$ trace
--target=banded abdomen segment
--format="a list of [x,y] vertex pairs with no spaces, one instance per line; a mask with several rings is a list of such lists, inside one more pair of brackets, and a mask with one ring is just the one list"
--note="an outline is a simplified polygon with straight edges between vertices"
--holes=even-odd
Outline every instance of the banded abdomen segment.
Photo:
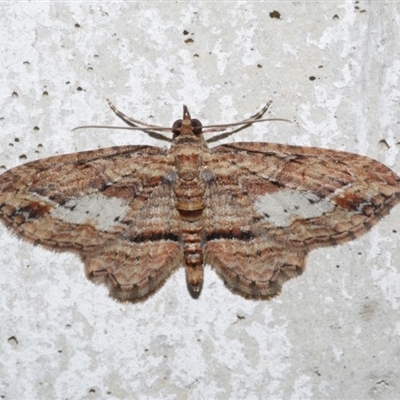
[[183,250],[186,268],[186,272],[187,282],[194,292],[200,292],[202,286],[204,273],[203,264],[203,255],[201,235],[202,235],[202,227],[199,221],[184,221],[182,230]]
[[175,163],[178,175],[173,188],[176,199],[176,206],[182,221],[182,235],[183,249],[185,261],[187,281],[193,292],[200,292],[203,281],[203,274],[202,233],[202,215],[206,205],[205,196],[206,186],[203,180],[200,176],[201,166],[201,150],[196,147],[189,147],[183,146],[177,150],[175,157]]

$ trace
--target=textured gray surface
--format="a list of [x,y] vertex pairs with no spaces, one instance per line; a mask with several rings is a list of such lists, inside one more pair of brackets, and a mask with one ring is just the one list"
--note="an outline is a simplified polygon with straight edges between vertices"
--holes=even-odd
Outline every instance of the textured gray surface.
[[[255,140],[319,146],[356,152],[378,159],[400,174],[399,75],[400,4],[393,2],[171,2],[66,3],[1,3],[1,120],[0,165],[2,169],[47,156],[123,144],[153,144],[164,146],[140,132],[92,130],[73,132],[69,129],[82,124],[119,124],[104,100],[108,97],[125,113],[146,121],[168,125],[181,116],[183,102],[202,123],[230,122],[255,112],[270,99],[274,101],[269,115],[292,119],[294,124],[272,123],[244,131],[224,141]],[[157,294],[141,305],[118,304],[107,296],[107,290],[86,281],[80,261],[72,255],[52,253],[19,241],[0,226],[0,396],[5,399],[80,398],[250,399],[263,398],[392,399],[400,392],[398,373],[400,366],[400,274],[399,233],[400,207],[365,236],[344,246],[312,252],[305,275],[286,284],[281,295],[270,302],[247,301],[230,293],[210,269],[206,270],[204,290],[197,301],[187,293],[183,269],[173,276]]]

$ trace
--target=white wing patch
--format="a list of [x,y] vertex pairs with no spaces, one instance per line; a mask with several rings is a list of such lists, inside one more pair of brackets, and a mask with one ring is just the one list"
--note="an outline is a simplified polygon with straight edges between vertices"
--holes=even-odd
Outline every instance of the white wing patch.
[[285,189],[272,193],[267,193],[258,197],[254,205],[254,209],[258,214],[263,216],[279,227],[284,227],[288,226],[296,220],[317,217],[331,211],[335,208],[335,204],[326,198],[321,198],[310,192],[305,192],[289,189]]
[[57,218],[65,222],[73,224],[91,224],[104,231],[118,224],[118,221],[123,219],[128,210],[128,203],[120,198],[113,197],[109,197],[99,194],[90,194],[78,198],[69,200],[65,204],[56,206],[51,212],[52,217]]

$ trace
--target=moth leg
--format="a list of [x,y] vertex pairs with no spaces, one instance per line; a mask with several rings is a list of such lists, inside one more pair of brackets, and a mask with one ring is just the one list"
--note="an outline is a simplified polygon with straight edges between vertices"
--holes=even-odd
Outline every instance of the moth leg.
[[113,105],[109,99],[106,99],[111,110],[122,120],[129,125],[133,126],[134,127],[147,127],[157,129],[157,128],[161,128],[163,127],[142,122],[142,121],[129,117],[120,111]]
[[249,118],[243,121],[244,122],[253,122],[263,117],[263,116],[268,110],[272,102],[272,100],[269,100],[266,105],[259,111]]

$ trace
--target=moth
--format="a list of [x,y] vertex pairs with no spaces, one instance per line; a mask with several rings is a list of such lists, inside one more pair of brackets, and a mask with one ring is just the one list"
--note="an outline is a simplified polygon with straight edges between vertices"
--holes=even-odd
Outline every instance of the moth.
[[209,148],[204,137],[205,133],[219,131],[237,125],[239,130],[261,121],[270,103],[258,113],[237,124],[203,127],[198,119],[192,119],[187,107],[183,106],[183,118],[176,121],[170,129],[144,123],[126,116],[109,103],[115,114],[133,128],[156,133],[173,132],[172,146],[168,149],[143,145],[130,145],[56,156],[18,166],[0,175],[0,218],[6,226],[23,239],[51,250],[73,252],[79,255],[85,267],[85,275],[92,281],[105,284],[114,299],[133,302],[143,300],[156,291],[177,268],[185,266],[188,289],[194,298],[200,294],[203,283],[204,265],[209,264],[232,291],[247,298],[267,299],[278,294],[285,281],[301,274],[305,268],[307,254],[315,248],[340,244],[354,239],[366,232],[391,210],[400,200],[400,178],[391,170],[379,162],[367,157],[342,151],[271,143],[231,143]]

